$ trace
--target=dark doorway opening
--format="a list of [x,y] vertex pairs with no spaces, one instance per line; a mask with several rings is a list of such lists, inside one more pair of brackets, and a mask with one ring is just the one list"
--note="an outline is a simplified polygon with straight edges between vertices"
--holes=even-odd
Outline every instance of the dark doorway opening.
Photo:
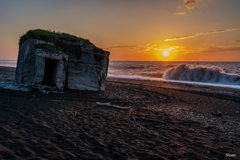
[[56,74],[59,61],[58,60],[50,59],[46,58],[45,64],[45,68],[43,80],[42,85],[52,86],[56,86],[56,84],[54,82],[54,78],[56,78]]

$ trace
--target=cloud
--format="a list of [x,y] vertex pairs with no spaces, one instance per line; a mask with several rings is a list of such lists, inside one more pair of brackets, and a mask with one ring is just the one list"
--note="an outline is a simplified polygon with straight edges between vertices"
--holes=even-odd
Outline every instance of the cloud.
[[211,54],[225,52],[238,52],[240,51],[240,47],[222,47],[210,46],[212,47],[202,48],[204,47],[196,48],[185,48],[185,50],[180,51],[182,52],[186,52],[182,54]]
[[187,13],[185,12],[181,12],[177,13],[174,13],[174,15],[185,15]]
[[116,46],[111,46],[103,49],[109,50],[118,49],[132,49],[136,47],[137,46],[126,45],[122,45],[118,46],[120,45],[114,45]]
[[170,47],[160,48],[156,45],[151,44],[148,44],[144,45],[116,45],[105,48],[102,49],[106,50],[123,49],[132,50],[130,51],[141,53],[152,53],[158,51],[166,51],[166,50],[168,51],[175,52],[184,50],[185,52],[185,47],[180,46],[176,46]]
[[190,48],[180,46],[180,47],[176,49],[177,52],[185,55],[188,54],[212,54],[223,53],[227,52],[225,53],[232,52],[238,52],[240,51],[240,47],[214,47],[216,46],[206,47]]
[[240,40],[234,40],[236,41],[232,41],[229,43],[240,43]]
[[218,30],[206,32],[197,33],[193,35],[185,36],[176,37],[164,40],[167,41],[181,40],[186,39],[193,38],[198,36],[211,34],[218,33],[226,32],[240,30],[240,28],[234,28],[232,29]]
[[105,48],[104,49],[104,50],[108,50],[121,49],[126,49],[135,51],[140,52],[148,52],[152,51],[157,50],[156,45],[147,44],[145,45],[116,45]]
[[229,52],[240,51],[240,47],[209,47],[209,48],[201,52],[205,53],[203,52],[207,53],[205,52],[209,53],[208,52],[214,53],[225,52]]
[[184,0],[184,4],[186,8],[191,9],[193,9],[195,6],[194,5],[197,0]]

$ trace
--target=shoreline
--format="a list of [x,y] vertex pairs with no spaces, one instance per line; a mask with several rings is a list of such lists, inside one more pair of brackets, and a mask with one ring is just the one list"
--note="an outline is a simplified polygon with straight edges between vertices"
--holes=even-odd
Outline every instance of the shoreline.
[[[238,85],[223,84],[217,83],[209,83],[205,82],[189,81],[174,80],[170,80],[159,78],[149,77],[137,76],[133,77],[129,76],[108,76],[109,79],[113,78],[116,79],[120,79],[135,80],[152,81],[157,81],[171,83],[181,84],[192,85],[207,87],[214,87],[230,89],[239,89],[240,91],[240,86]],[[14,76],[13,72],[15,72],[16,67],[10,66],[0,66],[0,75],[0,80],[14,80]],[[6,74],[10,74],[8,72],[12,73],[11,76],[13,76],[9,79],[3,79],[6,77],[1,77],[2,76]]]
[[240,85],[233,85],[228,84],[212,83],[205,82],[189,81],[173,80],[169,80],[160,78],[156,78],[150,77],[152,78],[138,76],[134,77],[128,76],[130,77],[126,76],[107,76],[110,78],[122,79],[139,80],[140,80],[157,81],[173,83],[187,84],[191,85],[206,86],[211,86],[225,88],[230,88],[239,89],[240,91]]
[[[0,159],[4,159],[8,156],[17,159],[39,158],[80,159],[156,159],[162,158],[189,159],[222,159],[226,158],[226,154],[235,154],[239,159],[240,147],[240,114],[235,112],[240,111],[240,89],[225,88],[210,86],[201,86],[197,85],[156,81],[123,79],[112,78],[108,77],[106,83],[106,92],[96,92],[67,90],[60,94],[45,94],[38,92],[28,92],[14,91],[0,88],[0,125]],[[0,75],[6,80],[11,80],[13,75],[13,70],[9,69],[2,70],[0,66]],[[123,110],[96,105],[96,102],[107,103],[124,107],[132,107],[128,110]],[[163,123],[133,119],[133,117],[144,118],[149,118]],[[216,111],[220,111],[223,116],[217,116],[210,114]],[[8,79],[3,77],[8,75]]]

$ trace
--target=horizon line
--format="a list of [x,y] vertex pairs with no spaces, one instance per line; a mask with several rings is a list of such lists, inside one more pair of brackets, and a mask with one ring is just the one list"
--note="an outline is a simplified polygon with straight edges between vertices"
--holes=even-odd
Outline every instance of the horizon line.
[[[197,61],[198,60],[194,61],[195,60],[190,61],[186,60],[187,61],[181,60],[177,61],[179,60],[169,61],[151,60],[146,61],[138,60],[109,60],[110,61],[108,62],[113,61],[111,62],[118,61],[124,62],[122,61],[129,62],[240,62],[240,61],[213,61],[209,60]],[[0,61],[18,61],[15,59],[0,59]]]

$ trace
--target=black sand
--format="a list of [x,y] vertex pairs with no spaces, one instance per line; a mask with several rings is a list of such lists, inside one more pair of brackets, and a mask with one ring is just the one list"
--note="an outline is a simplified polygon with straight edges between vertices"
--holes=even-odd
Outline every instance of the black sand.
[[[28,92],[14,91],[0,88],[0,159],[117,159],[226,159],[226,154],[236,155],[235,159],[239,159],[240,155],[240,115],[235,111],[240,111],[240,91],[236,89],[231,89],[172,83],[108,78],[105,92],[72,91],[68,90],[61,94],[45,94],[37,92]],[[9,68],[0,67],[0,80],[9,80],[13,79],[14,72],[10,72]],[[110,102],[115,105],[126,107],[131,106],[131,110],[122,110],[96,105],[96,102]],[[165,122],[165,123],[138,120],[134,121],[133,117],[148,118]],[[220,111],[223,116],[218,117],[210,113],[216,111]]]

